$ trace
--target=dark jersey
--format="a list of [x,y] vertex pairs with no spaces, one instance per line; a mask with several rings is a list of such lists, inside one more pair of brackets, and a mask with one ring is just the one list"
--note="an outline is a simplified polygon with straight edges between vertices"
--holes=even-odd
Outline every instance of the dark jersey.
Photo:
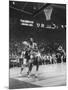
[[27,50],[25,53],[25,58],[27,59],[27,63],[30,58],[29,52]]

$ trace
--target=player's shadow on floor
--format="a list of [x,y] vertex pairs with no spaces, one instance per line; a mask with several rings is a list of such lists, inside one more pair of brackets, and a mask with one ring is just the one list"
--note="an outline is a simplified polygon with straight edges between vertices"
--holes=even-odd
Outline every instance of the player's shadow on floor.
[[[37,78],[38,81],[45,80],[46,78],[44,75],[43,77],[41,73],[37,74],[39,75],[37,77],[35,73],[31,73],[33,74],[30,74],[29,80],[30,78],[35,79]],[[28,78],[27,72],[26,74],[22,73],[21,75],[16,77],[17,78]]]
[[[23,74],[19,75],[21,76],[17,76],[17,78],[26,78],[24,77],[28,78],[28,75],[26,74],[21,75]],[[31,74],[30,77],[33,78],[33,77],[37,78],[38,77],[34,74]]]
[[26,74],[21,75],[23,74],[19,75],[21,76],[17,76],[17,78],[21,78],[29,76]]

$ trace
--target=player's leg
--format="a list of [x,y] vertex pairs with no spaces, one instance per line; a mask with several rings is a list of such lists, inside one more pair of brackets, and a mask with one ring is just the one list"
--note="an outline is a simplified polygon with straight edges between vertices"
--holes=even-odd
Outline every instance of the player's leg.
[[31,71],[32,69],[32,65],[33,67],[32,63],[29,63],[29,69],[27,73],[28,75],[29,78],[30,76]]
[[[39,60],[36,60],[36,70],[35,77],[39,76],[38,75],[39,65]],[[39,58],[38,57],[38,59],[39,59]]]

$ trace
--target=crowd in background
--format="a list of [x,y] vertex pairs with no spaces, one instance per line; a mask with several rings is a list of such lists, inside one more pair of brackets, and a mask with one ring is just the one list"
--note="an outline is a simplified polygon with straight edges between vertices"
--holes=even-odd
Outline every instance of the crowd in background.
[[[40,41],[42,42],[37,42],[38,48],[41,54],[41,57],[40,64],[50,64],[59,63],[66,62],[66,55],[65,51],[63,47],[63,43],[62,45],[56,42]],[[16,61],[14,60],[17,60],[19,64],[19,61],[21,54],[24,49],[24,45],[21,43],[24,41],[21,41],[11,40],[9,44],[9,59],[11,64],[11,59],[13,62],[13,59],[15,63]]]

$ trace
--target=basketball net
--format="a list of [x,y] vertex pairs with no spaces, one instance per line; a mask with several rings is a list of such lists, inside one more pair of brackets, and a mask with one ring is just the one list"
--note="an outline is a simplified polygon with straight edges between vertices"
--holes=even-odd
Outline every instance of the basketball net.
[[46,17],[47,22],[48,21],[51,20],[51,16],[53,9],[52,7],[49,7],[44,9],[44,13]]

